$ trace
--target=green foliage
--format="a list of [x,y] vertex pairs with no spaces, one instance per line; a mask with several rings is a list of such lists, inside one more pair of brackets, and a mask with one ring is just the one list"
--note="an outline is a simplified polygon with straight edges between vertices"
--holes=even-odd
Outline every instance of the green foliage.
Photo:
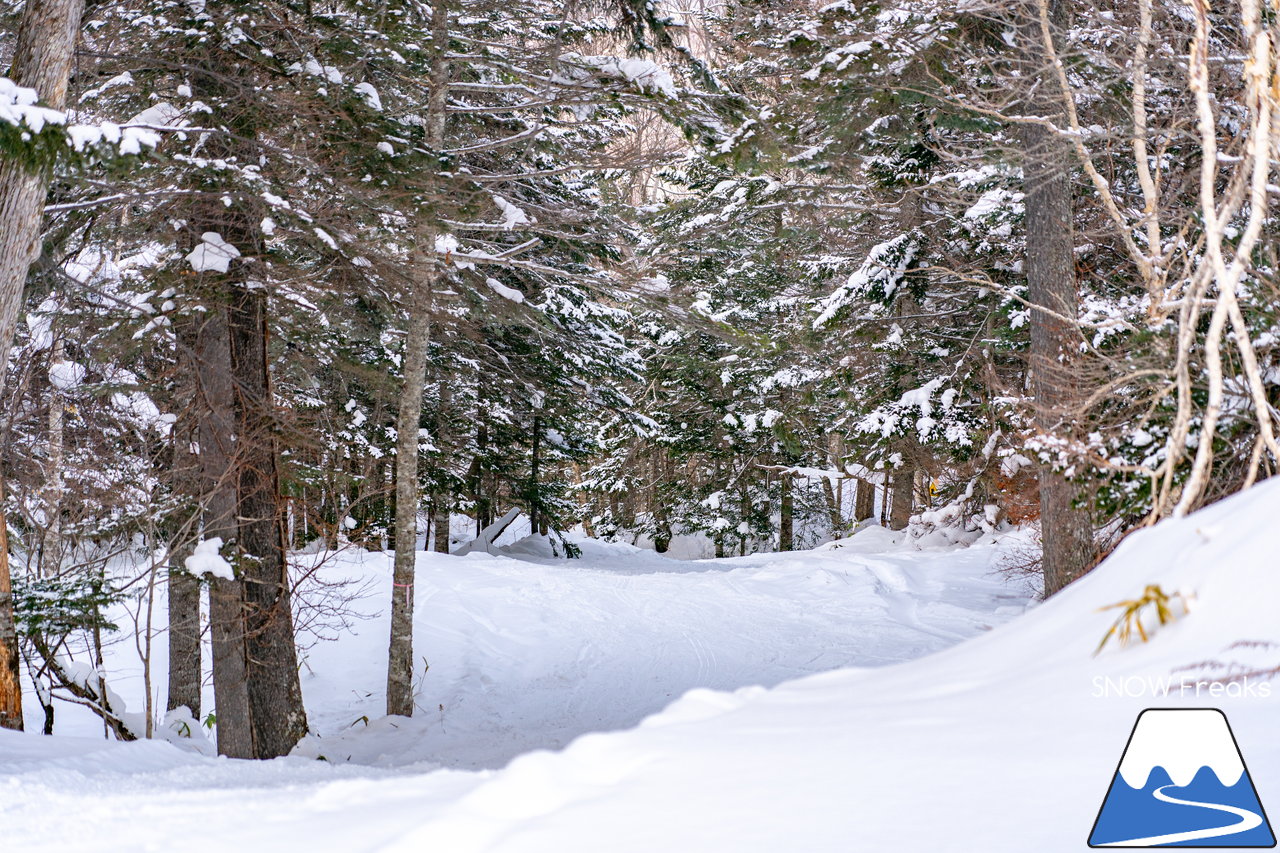
[[104,617],[104,613],[108,607],[122,600],[124,594],[112,588],[109,582],[100,576],[79,576],[63,578],[38,578],[26,575],[16,575],[13,580],[13,596],[15,621],[21,635],[49,637],[61,637],[80,630],[95,630],[114,631],[118,628]]

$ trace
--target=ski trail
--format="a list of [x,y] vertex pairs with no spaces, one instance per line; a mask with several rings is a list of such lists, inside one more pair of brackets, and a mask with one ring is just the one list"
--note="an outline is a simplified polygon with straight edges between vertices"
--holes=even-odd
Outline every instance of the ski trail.
[[1155,836],[1108,843],[1100,846],[1113,847],[1148,847],[1173,844],[1188,841],[1216,838],[1248,831],[1262,824],[1263,820],[1261,816],[1249,810],[1231,806],[1178,799],[1164,793],[1165,788],[1177,787],[1173,785],[1167,785],[1155,790],[1153,794],[1156,799],[1172,804],[1190,806],[1229,813],[1241,818],[1239,822],[1225,826]]
[[962,635],[926,624],[919,616],[919,604],[929,595],[908,572],[886,560],[867,558],[860,558],[855,563],[867,569],[876,580],[876,593],[885,603],[888,614],[901,624],[926,635],[953,642],[963,639]]

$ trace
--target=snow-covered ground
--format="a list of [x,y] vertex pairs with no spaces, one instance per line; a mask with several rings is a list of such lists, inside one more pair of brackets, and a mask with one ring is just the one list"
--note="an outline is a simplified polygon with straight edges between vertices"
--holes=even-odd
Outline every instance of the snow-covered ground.
[[[1188,518],[1132,535],[1100,569],[1025,616],[1026,590],[992,573],[992,562],[1022,542],[1017,535],[963,549],[916,550],[873,527],[834,549],[681,564],[623,546],[588,543],[583,561],[554,560],[529,547],[519,557],[421,555],[416,646],[430,663],[413,720],[381,718],[386,619],[358,621],[349,636],[309,650],[303,685],[316,735],[289,758],[261,764],[210,758],[165,743],[117,744],[88,739],[0,733],[0,814],[5,850],[723,851],[1081,851],[1139,709],[1150,706],[1221,707],[1228,715],[1264,806],[1280,795],[1280,686],[1262,680],[1194,692],[1194,680],[1280,665],[1280,573],[1276,569],[1280,479]],[[1184,594],[1190,609],[1146,643],[1092,653],[1116,614],[1098,608],[1139,594],[1152,582]],[[389,575],[386,555],[352,554],[329,558],[323,575],[372,577],[377,593],[356,607],[381,611]],[[1168,696],[1145,678],[1176,679]]]

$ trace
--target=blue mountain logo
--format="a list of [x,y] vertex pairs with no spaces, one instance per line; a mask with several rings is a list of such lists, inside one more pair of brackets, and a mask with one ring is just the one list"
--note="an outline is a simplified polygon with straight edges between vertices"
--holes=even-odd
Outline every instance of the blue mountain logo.
[[1225,715],[1219,709],[1147,709],[1139,715],[1089,838],[1089,846],[1143,848],[1166,847],[1275,848],[1276,840]]

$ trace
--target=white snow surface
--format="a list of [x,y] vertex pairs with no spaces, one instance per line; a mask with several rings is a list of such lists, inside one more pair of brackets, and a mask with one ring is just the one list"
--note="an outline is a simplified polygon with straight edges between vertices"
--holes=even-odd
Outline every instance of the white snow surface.
[[192,553],[184,559],[184,566],[188,572],[198,577],[207,576],[229,580],[234,580],[234,571],[231,565],[221,556],[220,551],[224,543],[220,536],[199,541]]
[[226,242],[218,232],[204,232],[201,236],[201,241],[185,258],[195,272],[215,271],[221,273],[228,273],[230,262],[234,259],[240,257],[241,253],[236,247]]
[[[1280,478],[1189,517],[1133,534],[1094,572],[1028,613],[1024,590],[992,573],[992,560],[1027,546],[1024,534],[987,537],[969,548],[917,548],[876,527],[817,551],[681,563],[625,546],[586,542],[580,562],[552,559],[545,540],[523,540],[492,555],[419,555],[415,651],[430,661],[413,719],[382,717],[386,615],[358,623],[338,641],[312,647],[303,666],[303,687],[315,731],[290,758],[258,763],[213,759],[157,741],[132,744],[0,732],[0,812],[7,850],[85,850],[600,851],[1076,851],[1084,844],[1138,712],[1145,707],[1223,707],[1264,804],[1280,792],[1280,733],[1274,689],[1196,692],[1196,682],[1280,664],[1279,574],[1273,569]],[[1137,595],[1152,582],[1194,598],[1194,607],[1145,643],[1093,652],[1116,613],[1098,608]],[[384,611],[391,564],[386,554],[315,555],[325,579],[371,578],[377,593],[359,606]],[[1105,696],[1105,684],[1125,685],[1124,696]],[[117,676],[114,688],[128,699],[129,681]]]
[[48,374],[51,384],[60,391],[72,391],[79,387],[84,381],[87,372],[84,366],[76,362],[64,359],[50,364]]

